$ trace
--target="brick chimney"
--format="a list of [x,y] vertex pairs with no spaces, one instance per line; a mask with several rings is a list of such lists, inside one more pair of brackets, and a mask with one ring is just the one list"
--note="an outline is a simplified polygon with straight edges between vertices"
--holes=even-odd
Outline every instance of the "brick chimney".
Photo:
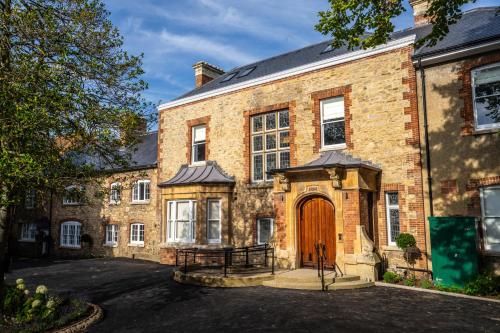
[[200,61],[193,65],[195,73],[195,84],[196,88],[197,88],[209,82],[219,76],[225,73],[223,70],[204,61]]
[[410,0],[409,2],[413,9],[414,25],[416,27],[424,25],[430,23],[430,19],[429,17],[425,17],[425,13],[426,13],[432,2],[432,0]]

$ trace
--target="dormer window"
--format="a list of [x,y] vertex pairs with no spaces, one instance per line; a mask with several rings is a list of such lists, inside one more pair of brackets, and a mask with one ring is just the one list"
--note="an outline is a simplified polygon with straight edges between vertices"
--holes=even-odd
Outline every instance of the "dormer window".
[[192,164],[204,162],[206,159],[206,125],[199,125],[201,126],[196,126],[192,128]]

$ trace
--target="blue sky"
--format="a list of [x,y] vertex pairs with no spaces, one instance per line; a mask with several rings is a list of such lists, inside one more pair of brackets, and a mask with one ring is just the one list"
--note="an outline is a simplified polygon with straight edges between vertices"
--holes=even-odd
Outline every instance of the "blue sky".
[[[111,14],[111,20],[119,29],[125,40],[124,48],[132,54],[144,53],[145,80],[149,83],[149,88],[144,94],[145,98],[153,103],[166,102],[194,88],[194,76],[192,65],[201,60],[207,61],[226,70],[258,60],[303,47],[327,39],[313,29],[317,19],[317,12],[328,7],[328,0],[289,0],[285,1],[265,0],[103,0]],[[412,13],[407,3],[408,11],[394,21],[398,30],[412,26]],[[475,4],[468,5],[463,9],[496,5],[498,0],[478,0]]]

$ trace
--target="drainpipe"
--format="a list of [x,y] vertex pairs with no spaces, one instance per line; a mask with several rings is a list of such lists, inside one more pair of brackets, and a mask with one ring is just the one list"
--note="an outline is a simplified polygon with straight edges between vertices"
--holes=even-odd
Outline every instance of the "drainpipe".
[[421,79],[422,98],[423,110],[424,130],[424,134],[426,157],[427,179],[428,187],[428,191],[430,211],[429,210],[430,216],[434,216],[433,201],[432,183],[431,162],[429,142],[428,127],[427,107],[426,96],[426,89],[425,72],[423,67],[421,63],[421,58],[419,58],[418,63]]

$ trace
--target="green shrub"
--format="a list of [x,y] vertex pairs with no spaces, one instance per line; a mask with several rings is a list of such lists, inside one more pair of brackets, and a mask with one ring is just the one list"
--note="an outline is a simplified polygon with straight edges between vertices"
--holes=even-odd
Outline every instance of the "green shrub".
[[432,281],[431,281],[427,279],[422,279],[420,282],[420,287],[425,289],[429,289],[433,287]]
[[435,288],[436,290],[448,292],[459,293],[463,293],[464,291],[461,287],[457,286],[448,286],[436,285]]
[[412,276],[413,277],[405,278],[403,282],[405,286],[415,286],[416,282],[416,279]]
[[383,278],[384,282],[389,283],[397,283],[401,281],[401,276],[393,272],[388,271],[384,273]]
[[405,250],[409,248],[417,246],[416,245],[416,241],[413,235],[406,233],[402,233],[396,237],[396,245],[401,249]]
[[492,273],[488,272],[479,275],[474,279],[469,282],[465,285],[464,292],[469,295],[488,296],[495,296],[500,294],[500,276],[494,276]]

